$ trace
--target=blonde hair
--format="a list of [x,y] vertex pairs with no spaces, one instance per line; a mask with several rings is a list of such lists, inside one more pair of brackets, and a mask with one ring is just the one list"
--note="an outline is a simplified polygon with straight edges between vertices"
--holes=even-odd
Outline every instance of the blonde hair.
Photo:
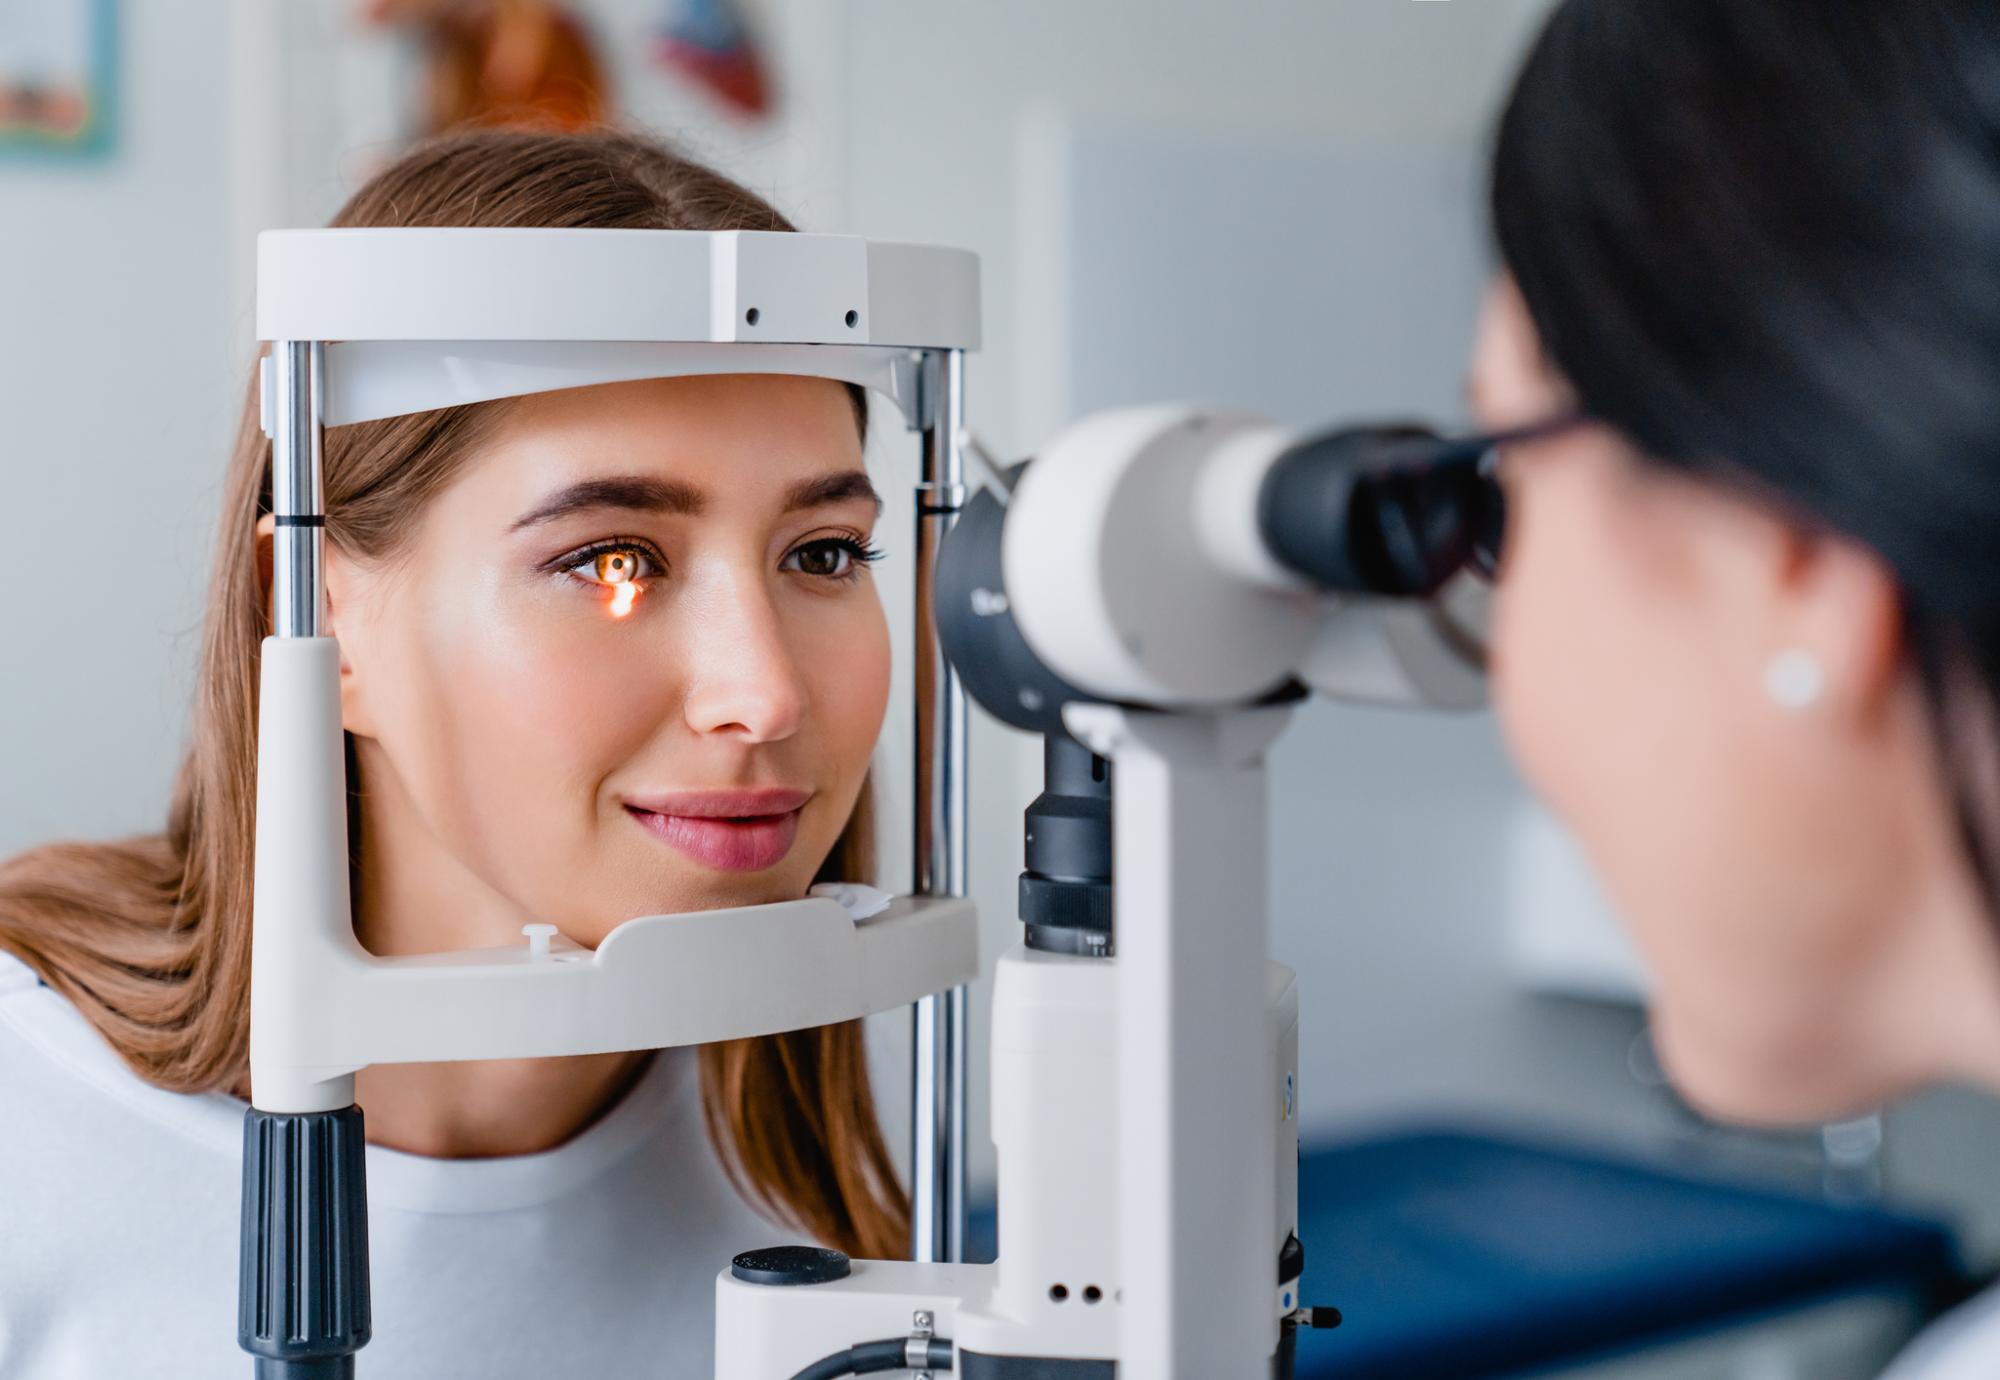
[[[142,1079],[182,1092],[246,1089],[259,652],[267,621],[254,526],[270,505],[270,452],[251,395],[226,476],[188,751],[174,786],[165,832],[113,842],[59,842],[0,863],[0,947],[15,953],[81,1012]],[[709,1135],[738,1189],[762,1210],[852,1254],[891,1259],[907,1254],[909,1210],[876,1119],[858,1022],[701,1048],[702,1102]],[[498,226],[792,230],[765,201],[713,171],[632,134],[477,131],[446,136],[415,148],[361,187],[334,221],[338,226]],[[492,423],[497,404],[476,404],[334,429],[325,438],[326,537],[357,557],[382,557],[406,539],[424,502],[441,488]],[[870,795],[866,791],[821,875],[864,879],[872,867]],[[357,768],[349,739],[350,838],[359,849]],[[865,402],[849,390],[865,427]]]

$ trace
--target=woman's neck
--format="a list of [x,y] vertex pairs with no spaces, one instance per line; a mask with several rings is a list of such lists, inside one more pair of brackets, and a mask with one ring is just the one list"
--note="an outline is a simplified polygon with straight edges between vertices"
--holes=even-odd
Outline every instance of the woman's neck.
[[356,1100],[362,1109],[368,1142],[409,1153],[442,1158],[478,1158],[538,1153],[564,1144],[601,1118],[631,1089],[655,1055],[651,1050],[621,1053],[530,1059],[372,1066],[356,1074]]

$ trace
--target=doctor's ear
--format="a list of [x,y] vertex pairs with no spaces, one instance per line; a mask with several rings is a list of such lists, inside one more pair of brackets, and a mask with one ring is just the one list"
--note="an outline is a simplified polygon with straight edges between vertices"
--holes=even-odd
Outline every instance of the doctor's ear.
[[1771,700],[1786,709],[1812,709],[1830,700],[1830,707],[1866,722],[1880,722],[1902,681],[1906,637],[1899,584],[1884,560],[1860,544],[1839,536],[1795,534],[1786,544],[1777,579],[1777,611],[1769,646],[1772,656],[1764,680]]

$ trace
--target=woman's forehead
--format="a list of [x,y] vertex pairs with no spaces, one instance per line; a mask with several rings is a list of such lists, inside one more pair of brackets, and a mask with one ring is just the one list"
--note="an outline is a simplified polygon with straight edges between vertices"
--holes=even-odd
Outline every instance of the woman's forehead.
[[686,510],[738,501],[789,504],[804,484],[862,469],[861,439],[843,386],[826,379],[733,375],[620,383],[529,396],[511,401],[474,471],[524,505],[540,501],[555,490],[598,482],[655,487],[665,496],[659,507]]
[[509,421],[500,430],[523,434],[567,433],[584,443],[595,438],[626,443],[640,437],[666,444],[693,438],[720,447],[750,446],[780,438],[859,449],[859,434],[844,385],[831,380],[787,375],[746,375],[700,376],[629,381],[534,394],[511,401]]

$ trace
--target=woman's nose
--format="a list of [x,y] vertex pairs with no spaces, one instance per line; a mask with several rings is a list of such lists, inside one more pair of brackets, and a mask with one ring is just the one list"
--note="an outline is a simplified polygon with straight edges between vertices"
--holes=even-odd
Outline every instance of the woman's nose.
[[697,732],[731,734],[750,742],[778,741],[796,734],[804,718],[808,701],[807,688],[785,636],[781,621],[767,597],[755,596],[720,600],[687,651],[691,673],[685,708],[686,721]]

